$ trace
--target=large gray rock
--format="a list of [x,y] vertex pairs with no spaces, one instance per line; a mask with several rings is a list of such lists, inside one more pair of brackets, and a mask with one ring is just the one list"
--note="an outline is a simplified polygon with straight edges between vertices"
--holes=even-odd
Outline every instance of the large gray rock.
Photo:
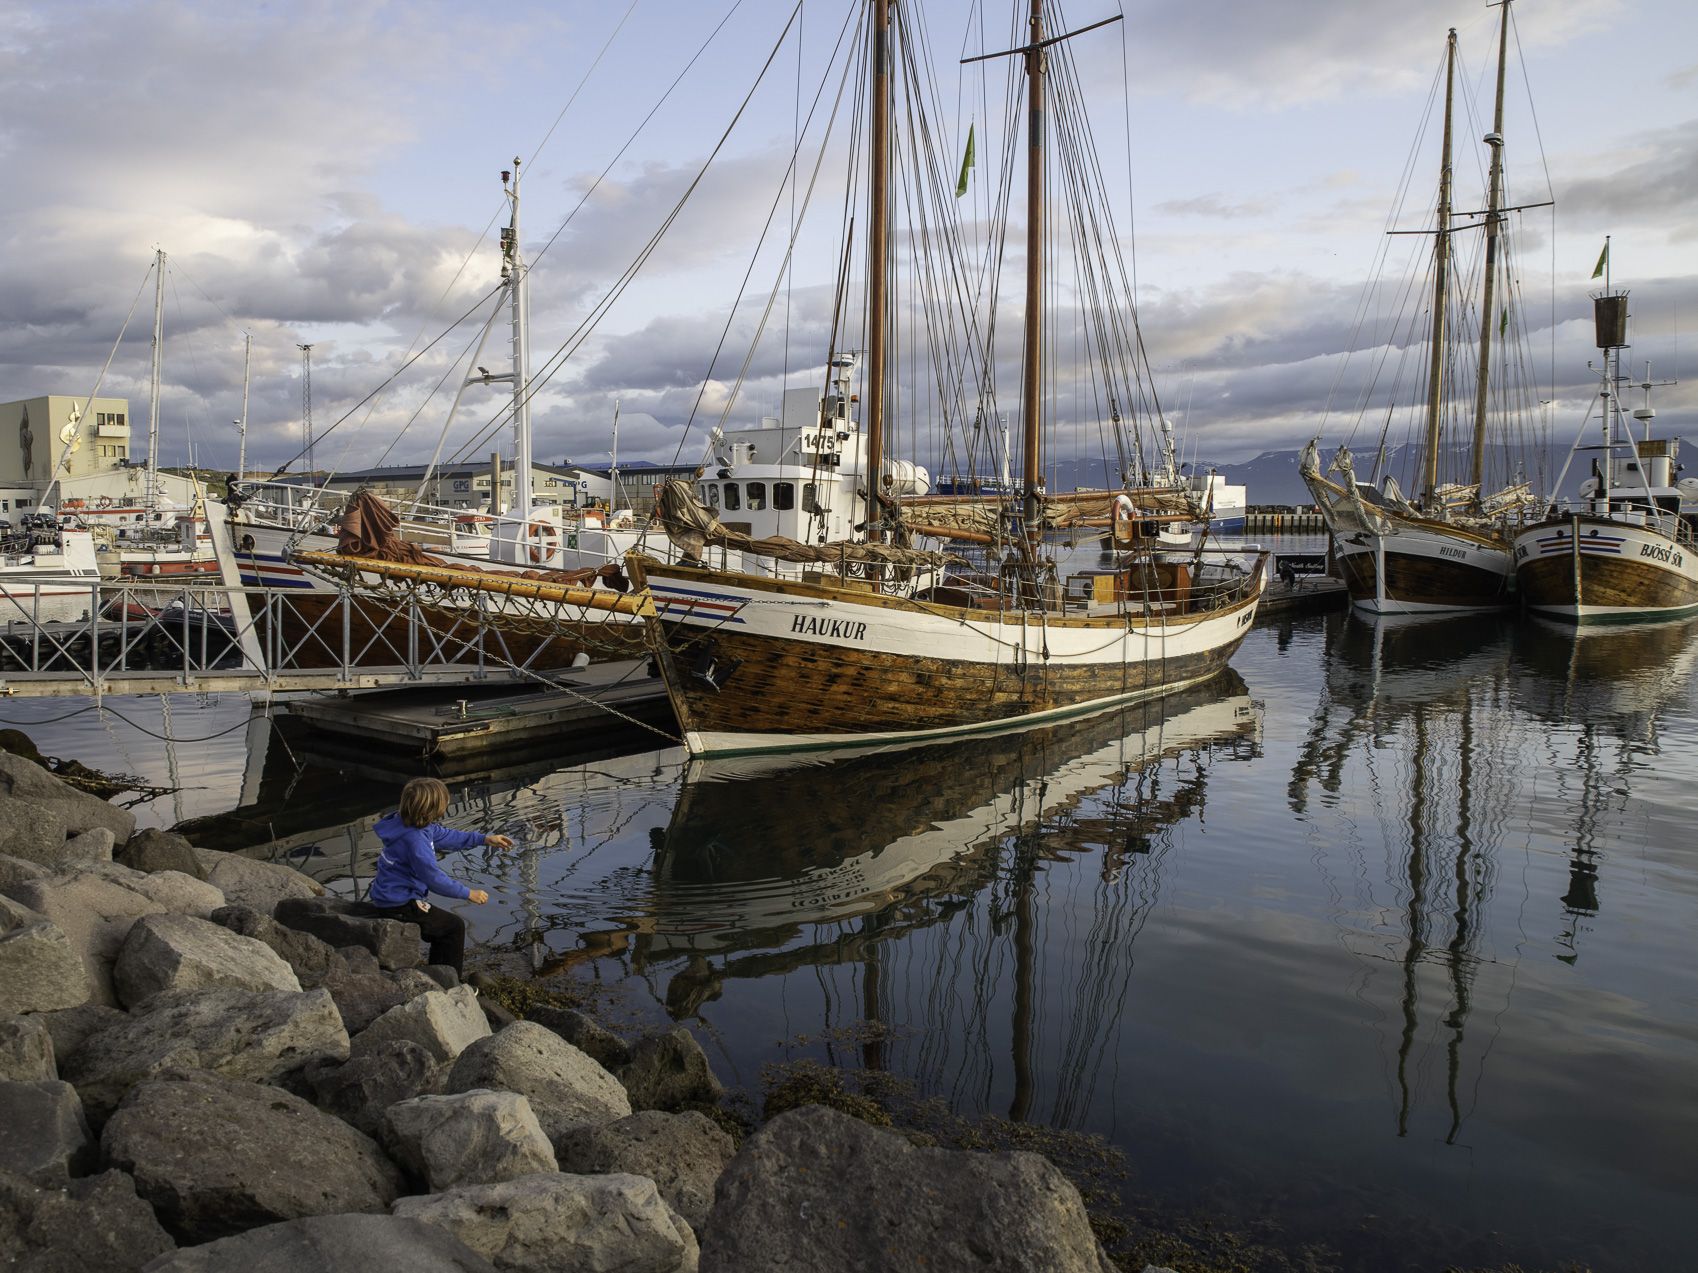
[[242,936],[262,941],[287,962],[299,978],[317,978],[336,969],[346,971],[346,965],[330,945],[310,934],[292,929],[248,906],[226,905],[214,911],[209,917],[212,921]]
[[663,1033],[647,1036],[632,1046],[632,1060],[618,1071],[618,1078],[626,1089],[633,1110],[653,1109],[672,1110],[688,1104],[717,1104],[726,1091],[713,1073],[703,1050],[688,1030],[679,1028]]
[[56,1061],[63,1066],[89,1037],[128,1019],[123,1011],[105,1005],[87,1003],[68,1009],[33,1013],[32,1018],[41,1022],[51,1035]]
[[45,920],[6,932],[0,939],[0,1012],[47,1012],[77,1007],[90,999],[95,989],[86,962],[61,928]]
[[60,868],[88,863],[111,862],[113,857],[113,849],[116,842],[113,832],[105,827],[96,827],[65,840],[55,864]]
[[44,864],[0,853],[0,894],[8,894],[11,886],[26,880],[42,878],[52,873],[50,868]]
[[138,1194],[152,1203],[162,1224],[182,1243],[206,1242],[271,1223],[314,1215],[384,1212],[401,1191],[401,1176],[371,1138],[280,1088],[193,1071],[169,1071],[165,1081],[142,1082],[132,1089],[106,1124],[101,1136],[102,1161],[132,1174]]
[[718,1182],[714,1209],[702,1243],[701,1273],[760,1273],[764,1270],[805,1268],[818,1273],[908,1268],[1016,1273],[1039,1269],[1060,1273],[1113,1273],[1091,1230],[1077,1189],[1041,1155],[1025,1152],[991,1154],[915,1147],[902,1137],[825,1107],[807,1106],[778,1116],[748,1139]]
[[444,985],[422,968],[401,968],[383,974],[402,996],[402,1001],[408,1001],[420,995],[440,990],[445,991],[456,989],[458,985]]
[[452,1095],[415,1097],[392,1106],[385,1116],[379,1139],[395,1161],[435,1193],[460,1184],[494,1183],[538,1172],[554,1172],[557,1166],[553,1151],[525,1097],[511,1093],[480,1091]]
[[420,1045],[406,1040],[389,1040],[343,1064],[321,1063],[305,1073],[320,1107],[369,1135],[378,1136],[386,1111],[396,1103],[431,1091],[439,1069],[430,1054]]
[[526,1018],[553,1031],[580,1050],[586,1053],[612,1073],[631,1061],[631,1048],[626,1042],[583,1013],[571,1009],[552,1007],[528,1009]]
[[173,1249],[173,1242],[158,1223],[150,1206],[136,1196],[131,1179],[119,1170],[71,1181],[63,1188],[40,1189],[18,1174],[0,1170],[0,1266],[18,1273],[133,1273],[150,1260]]
[[0,934],[45,921],[45,917],[7,896],[0,894]]
[[277,904],[271,914],[286,926],[315,935],[334,947],[361,946],[372,952],[384,968],[412,967],[419,962],[421,936],[417,925],[371,915],[369,906],[336,898],[290,898]]
[[36,1017],[0,1013],[0,1080],[29,1082],[59,1078],[51,1035],[45,1025]]
[[229,904],[243,905],[268,915],[274,914],[276,907],[284,901],[314,898],[322,895],[324,889],[317,882],[290,867],[261,861],[234,854],[218,854],[214,865],[207,870],[206,881],[220,890]]
[[439,1064],[452,1063],[468,1045],[490,1035],[490,1029],[477,1003],[477,996],[468,986],[450,991],[435,991],[423,994],[384,1013],[357,1036],[361,1051],[389,1039],[406,1039],[423,1045]]
[[205,881],[207,873],[194,849],[184,837],[154,828],[137,831],[115,855],[115,860],[131,868],[144,872],[176,871],[189,875],[198,880]]
[[206,920],[227,904],[223,895],[214,885],[181,872],[162,870],[125,881],[125,885],[160,904],[168,912]]
[[330,992],[351,1036],[360,1034],[386,1013],[409,1001],[407,995],[392,981],[379,972],[357,975],[341,971],[332,971],[321,975],[317,981],[318,986]]
[[443,1229],[407,1218],[367,1215],[339,1215],[308,1218],[276,1224],[155,1259],[143,1267],[142,1273],[494,1273],[494,1266]]
[[606,1124],[631,1114],[631,1106],[620,1083],[586,1054],[541,1025],[520,1020],[493,1035],[469,1044],[456,1060],[444,1086],[448,1094],[483,1089],[516,1092],[525,1096],[551,1142],[576,1126]]
[[101,826],[111,831],[118,842],[127,841],[135,829],[135,816],[92,795],[73,789],[33,762],[0,751],[0,852],[50,865],[62,852],[66,838]]
[[78,1094],[69,1083],[52,1080],[0,1083],[0,1169],[17,1173],[44,1187],[64,1185],[70,1176],[84,1176],[96,1166],[96,1149]]
[[300,983],[288,965],[264,943],[235,934],[222,926],[182,914],[147,915],[134,922],[114,966],[114,986],[122,1002],[133,1007],[165,991],[188,991],[220,987],[258,992],[271,991],[300,992]]
[[701,1230],[713,1205],[715,1183],[735,1154],[732,1138],[700,1112],[670,1114],[659,1111],[642,1111],[606,1125],[573,1129],[553,1141],[560,1170],[584,1175],[624,1173],[653,1179],[663,1199],[695,1229]]
[[112,966],[135,919],[142,915],[165,913],[161,905],[119,882],[89,871],[20,882],[7,890],[10,896],[60,927],[81,957],[91,982],[91,994],[95,1001],[117,1007],[118,1001],[112,979]]
[[498,1269],[524,1273],[553,1273],[557,1270],[618,1270],[622,1273],[674,1273],[684,1261],[688,1248],[669,1210],[651,1180],[631,1175],[584,1176],[550,1173],[529,1175],[498,1184],[465,1186],[431,1196],[402,1198],[393,1206],[394,1214],[439,1226],[491,1261]]
[[89,1038],[67,1064],[65,1076],[80,1090],[91,1124],[99,1127],[131,1086],[173,1067],[207,1069],[232,1078],[261,1082],[282,1081],[315,1060],[345,1060],[348,1055],[348,1037],[329,994],[323,991],[254,993],[220,988],[161,995],[144,1015],[132,1015],[122,1023]]

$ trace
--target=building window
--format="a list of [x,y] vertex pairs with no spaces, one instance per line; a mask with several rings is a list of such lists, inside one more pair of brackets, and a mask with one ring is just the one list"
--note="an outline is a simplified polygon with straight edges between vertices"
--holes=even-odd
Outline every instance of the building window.
[[749,482],[746,487],[747,507],[750,511],[764,511],[766,507],[766,484],[762,482]]
[[742,507],[738,483],[727,482],[725,486],[725,509],[730,510],[736,510]]
[[778,511],[789,511],[795,507],[795,497],[794,484],[789,482],[776,482],[773,487],[773,508]]

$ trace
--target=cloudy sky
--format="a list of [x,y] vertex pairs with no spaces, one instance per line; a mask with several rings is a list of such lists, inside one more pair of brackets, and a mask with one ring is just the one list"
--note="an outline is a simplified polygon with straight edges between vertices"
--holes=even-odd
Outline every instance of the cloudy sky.
[[[778,273],[793,202],[783,184],[799,121],[820,100],[809,137],[817,139],[837,88],[826,70],[854,0],[651,0],[488,6],[368,3],[56,3],[0,6],[0,254],[0,399],[90,392],[142,288],[101,393],[131,397],[133,419],[145,420],[152,289],[142,287],[155,247],[167,251],[161,458],[233,467],[244,333],[252,336],[250,462],[276,464],[294,455],[301,432],[301,343],[313,343],[313,417],[320,428],[344,415],[495,286],[501,169],[524,157],[524,243],[534,256],[533,361],[569,350],[536,405],[539,458],[603,459],[615,400],[621,401],[621,458],[671,459],[698,398],[701,420],[717,420]],[[1458,126],[1458,206],[1479,207],[1498,11],[1475,0],[1365,0],[1359,3],[1152,0],[1124,6],[1125,21],[1074,42],[1123,236],[1134,223],[1140,317],[1160,390],[1194,450],[1221,461],[1300,444],[1323,426],[1331,441],[1349,434],[1359,358],[1339,372],[1412,148],[1418,157],[1400,226],[1419,228],[1434,186],[1434,134],[1417,141],[1449,26],[1458,28],[1469,119]],[[1677,0],[1536,0],[1517,7],[1506,129],[1510,197],[1557,207],[1523,214],[1515,228],[1526,332],[1554,430],[1566,447],[1591,393],[1588,279],[1605,234],[1613,234],[1615,278],[1634,292],[1635,358],[1694,381],[1661,394],[1659,424],[1678,434],[1698,416],[1698,10]],[[820,384],[845,192],[830,162],[731,419],[774,414],[782,388]],[[957,67],[960,56],[1007,47],[1011,20],[1003,0],[927,0],[920,15],[935,66],[938,146],[957,158],[969,121],[978,129],[980,163],[962,213],[984,208],[997,178],[1002,72]],[[420,460],[430,453],[488,304],[318,445],[320,466]],[[447,446],[485,454],[497,395],[472,388]],[[701,169],[771,59],[713,165],[628,287],[620,281]],[[1116,0],[1067,0],[1070,28],[1121,12]],[[505,368],[504,324],[477,361]],[[1394,274],[1421,239],[1393,239]],[[802,146],[802,193],[816,153]]]

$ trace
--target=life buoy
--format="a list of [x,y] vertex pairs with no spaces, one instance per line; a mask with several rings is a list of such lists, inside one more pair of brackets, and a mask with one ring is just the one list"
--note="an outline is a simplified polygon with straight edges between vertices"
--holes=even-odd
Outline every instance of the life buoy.
[[534,564],[540,564],[551,558],[557,547],[554,528],[547,523],[537,522],[529,525],[529,535],[533,541],[529,547],[530,561]]
[[103,509],[110,507],[113,502],[110,496],[102,495],[97,500],[96,505],[98,508]]

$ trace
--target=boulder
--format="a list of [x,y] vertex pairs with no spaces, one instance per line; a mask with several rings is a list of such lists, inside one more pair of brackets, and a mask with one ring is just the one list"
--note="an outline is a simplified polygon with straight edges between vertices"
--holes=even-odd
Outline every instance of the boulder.
[[437,982],[441,989],[451,990],[462,984],[462,979],[453,967],[447,965],[431,964],[425,966],[420,970]]
[[414,968],[401,968],[384,974],[402,996],[402,1001],[407,1001],[429,992],[451,990],[458,987],[445,985],[427,973],[426,969]]
[[[0,852],[49,867],[58,860],[68,838],[72,835],[65,817],[60,811],[48,805],[0,796]],[[5,754],[0,752],[0,760],[6,759]]]
[[494,1183],[540,1172],[556,1171],[554,1153],[525,1097],[517,1094],[477,1091],[450,1095],[417,1097],[395,1104],[386,1112],[379,1140],[403,1169],[436,1193],[458,1184]]
[[131,1173],[138,1194],[152,1203],[161,1222],[181,1243],[207,1242],[264,1225],[305,1216],[386,1211],[401,1191],[401,1176],[371,1138],[282,1089],[198,1071],[175,1070],[133,1088],[107,1122],[100,1138],[103,1162]]
[[424,1047],[407,1040],[388,1040],[342,1064],[328,1062],[315,1065],[306,1074],[320,1108],[340,1118],[367,1135],[378,1136],[385,1114],[391,1106],[429,1091],[439,1068]]
[[87,863],[110,862],[113,857],[113,849],[116,842],[113,832],[105,827],[95,827],[65,840],[55,864],[59,868]]
[[1112,1268],[1093,1235],[1077,1188],[1041,1155],[1027,1152],[985,1153],[914,1147],[904,1138],[823,1106],[806,1106],[780,1115],[747,1139],[721,1178],[701,1251],[702,1273],[805,1268],[819,1273],[899,1267],[1007,1271],[1041,1269],[1058,1273],[1111,1273]]
[[0,934],[45,921],[45,917],[7,896],[0,894]]
[[[90,994],[96,1002],[117,1007],[118,1001],[112,979],[112,966],[135,919],[144,914],[164,914],[164,907],[125,885],[91,870],[71,875],[55,875],[19,883],[8,890],[11,897],[60,927],[80,955],[90,980]],[[123,870],[108,863],[109,870]]]
[[31,1082],[41,1080],[53,1080],[59,1077],[51,1035],[46,1027],[37,1017],[0,1013],[0,1081]]
[[378,975],[384,970],[375,955],[363,946],[336,947],[335,952],[350,973],[356,975]]
[[287,900],[311,899],[322,895],[322,885],[288,866],[260,861],[234,854],[222,854],[207,872],[206,881],[219,889],[229,903],[248,906],[263,914],[272,915],[279,904]]
[[501,1183],[460,1187],[430,1196],[402,1198],[394,1206],[392,1213],[441,1227],[501,1269],[522,1273],[552,1273],[556,1270],[618,1270],[622,1273],[673,1273],[683,1263],[688,1249],[670,1212],[651,1181],[635,1175],[584,1176],[548,1173],[529,1175]]
[[618,1078],[625,1087],[633,1110],[654,1109],[671,1110],[687,1104],[717,1104],[726,1091],[713,1073],[704,1052],[688,1030],[679,1028],[663,1033],[647,1036],[633,1045],[631,1060],[618,1071]]
[[348,1037],[330,996],[326,991],[257,993],[219,988],[159,995],[145,1015],[131,1015],[125,1021],[90,1037],[68,1062],[65,1076],[78,1087],[92,1125],[100,1126],[131,1086],[173,1067],[206,1069],[234,1078],[258,1082],[282,1081],[316,1059],[344,1060],[348,1055]]
[[135,921],[115,963],[114,984],[121,1001],[133,1007],[159,993],[221,987],[259,992],[274,991],[300,992],[301,987],[291,968],[264,943],[235,934],[222,926],[182,914],[147,915]]
[[370,951],[384,968],[412,967],[419,962],[421,936],[418,926],[372,915],[367,904],[332,898],[304,898],[294,897],[278,903],[271,913],[278,921],[291,928],[311,933],[335,947],[360,946]]
[[0,1169],[0,1266],[23,1273],[132,1273],[150,1260],[173,1249],[173,1241],[158,1223],[151,1207],[137,1196],[130,1178],[118,1170],[71,1181],[63,1188],[38,1189],[21,1176]]
[[126,886],[157,902],[169,913],[186,915],[205,920],[226,904],[224,895],[213,885],[179,871],[163,870],[125,881]]
[[570,1009],[550,1007],[527,1010],[527,1019],[551,1030],[582,1051],[586,1053],[612,1073],[631,1061],[631,1049],[627,1043],[583,1013]]
[[553,1141],[560,1170],[585,1175],[624,1173],[653,1179],[663,1199],[696,1230],[703,1228],[713,1204],[715,1183],[736,1152],[730,1136],[698,1111],[670,1114],[659,1111],[643,1111],[601,1126],[574,1128]]
[[94,991],[87,964],[62,929],[52,922],[40,921],[0,934],[0,1012],[48,1012],[76,1007],[89,1001]]
[[[135,830],[135,816],[101,799],[68,786],[36,764],[0,751],[0,810],[14,810],[48,828],[47,834],[34,837],[33,843],[45,846],[54,856],[39,857],[33,852],[18,852],[24,841],[9,846],[5,841],[4,824],[0,824],[0,852],[44,863],[54,861],[66,838],[101,826],[111,831],[117,842],[127,841]],[[7,820],[17,828],[24,818],[14,817]],[[57,841],[51,838],[54,829],[59,832]]]
[[542,1026],[521,1020],[491,1036],[470,1043],[456,1060],[444,1086],[448,1094],[486,1089],[524,1094],[550,1142],[576,1126],[606,1124],[631,1114],[631,1107],[619,1082],[586,1054]]
[[158,1258],[145,1265],[141,1273],[391,1273],[495,1273],[494,1266],[442,1228],[406,1218],[357,1214],[313,1217],[270,1225]]
[[10,886],[27,880],[42,878],[52,873],[46,865],[33,861],[0,853],[0,893],[9,893]]
[[100,1004],[86,1003],[69,1009],[33,1013],[32,1018],[41,1022],[47,1029],[52,1039],[56,1062],[63,1067],[88,1038],[101,1031],[129,1019],[123,1011]]
[[387,1039],[408,1039],[425,1047],[439,1064],[451,1063],[473,1042],[490,1034],[489,1027],[477,1005],[477,996],[468,986],[451,991],[432,991],[389,1010],[379,1017],[358,1036],[361,1051]]
[[386,1013],[408,1001],[401,989],[380,973],[355,975],[338,970],[326,973],[319,977],[317,985],[331,993],[350,1036],[359,1035]]
[[290,966],[298,977],[318,977],[338,967],[345,969],[345,961],[338,959],[336,952],[331,946],[308,933],[297,931],[279,923],[268,915],[244,905],[224,905],[207,916],[214,922],[240,935],[263,942]]
[[28,1082],[0,1082],[0,1129],[0,1169],[23,1175],[39,1186],[61,1187],[70,1177],[85,1175],[96,1166],[96,1149],[78,1094],[69,1083],[53,1080]]
[[185,837],[150,827],[134,834],[115,855],[114,859],[131,868],[146,873],[173,871],[189,875],[204,882],[208,872]]

